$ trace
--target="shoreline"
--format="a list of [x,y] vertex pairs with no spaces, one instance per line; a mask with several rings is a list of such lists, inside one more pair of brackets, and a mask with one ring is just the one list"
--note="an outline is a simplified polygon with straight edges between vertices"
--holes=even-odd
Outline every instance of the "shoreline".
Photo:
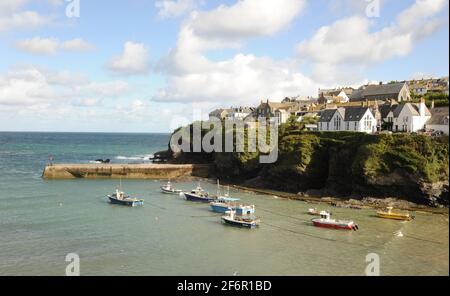
[[432,214],[449,215],[449,208],[436,208],[417,204],[396,198],[382,198],[366,197],[359,200],[352,198],[344,198],[329,196],[324,197],[316,196],[311,196],[304,193],[300,194],[297,194],[268,189],[247,187],[245,186],[229,183],[222,184],[233,188],[249,192],[262,194],[284,199],[301,201],[312,204],[327,204],[333,207],[355,209],[353,210],[368,209],[383,209],[388,206],[392,206],[397,209],[407,211],[428,213]]

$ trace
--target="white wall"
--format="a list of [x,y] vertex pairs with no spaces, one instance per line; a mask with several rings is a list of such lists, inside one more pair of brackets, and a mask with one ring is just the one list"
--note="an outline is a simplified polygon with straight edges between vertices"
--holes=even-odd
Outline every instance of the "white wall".
[[436,131],[442,131],[444,134],[449,135],[449,125],[426,125],[426,128],[429,129]]

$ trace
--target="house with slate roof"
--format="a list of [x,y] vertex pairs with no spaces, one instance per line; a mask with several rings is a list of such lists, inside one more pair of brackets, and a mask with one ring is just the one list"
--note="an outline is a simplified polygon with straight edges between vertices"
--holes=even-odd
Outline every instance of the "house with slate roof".
[[370,100],[368,101],[380,100],[384,101],[395,100],[399,102],[410,101],[411,99],[410,90],[407,83],[403,82],[401,83],[391,83],[387,84],[371,85],[364,86],[357,90],[353,91],[349,98],[351,102],[359,101],[363,101]]
[[371,108],[362,106],[358,107],[353,106],[343,107],[335,109],[326,109],[322,111],[318,124],[318,131],[351,131],[358,132],[373,133],[377,131],[377,121],[371,109]]
[[435,107],[437,108],[433,108],[429,111],[431,112],[431,116],[430,120],[426,123],[426,128],[430,130],[436,131],[440,131],[447,135],[449,135],[449,107]]
[[419,104],[412,103],[396,104],[392,104],[382,112],[383,120],[384,122],[391,123],[392,131],[397,132],[416,132],[423,129],[428,121],[431,119],[432,115],[430,111],[426,106],[423,98]]

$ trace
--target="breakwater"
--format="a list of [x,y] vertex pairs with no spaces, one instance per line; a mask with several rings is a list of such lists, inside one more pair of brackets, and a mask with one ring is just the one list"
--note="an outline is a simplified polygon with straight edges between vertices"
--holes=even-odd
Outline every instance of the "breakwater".
[[180,165],[174,164],[52,164],[45,167],[42,177],[45,179],[51,179],[55,180],[62,179],[75,179],[79,178],[94,179],[108,178],[115,179],[171,179],[190,176],[206,178],[210,176],[212,169],[212,165],[194,164],[184,164]]

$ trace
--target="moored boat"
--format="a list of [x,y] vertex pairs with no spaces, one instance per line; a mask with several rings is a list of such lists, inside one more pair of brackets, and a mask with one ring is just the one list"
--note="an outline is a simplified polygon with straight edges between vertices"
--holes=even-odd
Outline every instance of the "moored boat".
[[416,218],[408,213],[401,213],[395,212],[393,211],[393,207],[387,207],[386,210],[382,210],[377,212],[377,216],[381,218],[398,220],[409,221],[413,219],[415,219]]
[[310,209],[308,209],[308,214],[311,215],[316,216],[320,216],[320,211],[318,211],[315,207],[314,209],[312,208]]
[[173,188],[173,187],[170,181],[168,181],[165,185],[161,186],[161,190],[163,193],[170,194],[179,194],[183,191],[178,189]]
[[231,210],[235,211],[237,215],[250,215],[255,213],[255,206],[253,205],[239,204],[240,203],[231,202],[215,201],[210,203],[210,208],[211,206],[212,211],[219,213],[225,213],[231,209]]
[[317,227],[331,228],[333,229],[354,230],[354,231],[358,230],[358,225],[354,222],[350,220],[339,220],[331,219],[331,215],[330,213],[325,211],[321,211],[320,214],[321,218],[312,219],[313,225]]
[[141,206],[144,205],[144,199],[141,199],[133,198],[127,195],[123,192],[118,189],[115,190],[117,191],[113,194],[109,195],[106,196],[109,198],[111,204],[115,204],[133,207],[137,206]]
[[214,201],[215,198],[211,197],[199,184],[197,187],[190,192],[184,192],[184,197],[185,195],[186,200],[196,202],[209,202]]
[[251,228],[255,228],[259,225],[260,221],[259,219],[253,217],[237,216],[235,211],[234,210],[230,210],[225,213],[228,215],[222,216],[222,222],[229,225],[238,227]]

